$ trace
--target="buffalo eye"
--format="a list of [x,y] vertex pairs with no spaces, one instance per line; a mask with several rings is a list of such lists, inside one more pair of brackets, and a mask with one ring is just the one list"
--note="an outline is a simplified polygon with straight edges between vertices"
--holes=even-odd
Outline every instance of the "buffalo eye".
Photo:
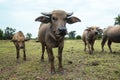
[[57,21],[58,19],[56,17],[52,17],[52,20]]
[[63,18],[64,21],[68,20],[66,19],[68,18]]

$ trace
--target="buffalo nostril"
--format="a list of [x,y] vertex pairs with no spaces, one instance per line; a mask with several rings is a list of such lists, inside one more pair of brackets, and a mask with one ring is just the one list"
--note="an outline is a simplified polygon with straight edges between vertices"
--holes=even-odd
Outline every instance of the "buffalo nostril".
[[67,31],[65,30],[67,29],[62,29],[63,32]]
[[58,28],[59,34],[60,35],[66,35],[67,33],[67,29],[64,27],[60,28]]
[[22,46],[20,46],[20,48],[25,48]]
[[95,32],[95,34],[98,34],[98,32]]
[[58,30],[61,32],[63,32],[68,31],[64,28],[59,28]]
[[60,28],[57,30],[62,31],[62,29]]

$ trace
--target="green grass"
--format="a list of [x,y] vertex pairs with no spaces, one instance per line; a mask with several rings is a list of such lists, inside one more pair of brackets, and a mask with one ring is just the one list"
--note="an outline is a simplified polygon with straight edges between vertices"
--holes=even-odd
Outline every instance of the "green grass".
[[23,53],[21,49],[20,54],[20,58],[17,62],[16,57],[16,52],[14,44],[12,42],[8,41],[1,40],[0,43],[0,80],[120,80],[120,45],[115,43],[112,44],[112,49],[114,53],[109,53],[109,50],[106,44],[105,47],[105,52],[103,53],[101,53],[101,40],[97,40],[94,46],[95,50],[93,55],[89,55],[88,53],[83,51],[84,47],[83,42],[80,40],[65,40],[65,43],[63,53],[63,65],[65,73],[63,74],[59,74],[57,70],[58,66],[57,53],[57,49],[54,49],[55,62],[56,74],[52,75],[49,73],[50,69],[50,64],[48,61],[48,57],[46,51],[45,54],[45,62],[40,62],[41,52],[41,44],[34,41],[27,41],[26,43],[26,47],[27,61],[24,61],[23,58]]

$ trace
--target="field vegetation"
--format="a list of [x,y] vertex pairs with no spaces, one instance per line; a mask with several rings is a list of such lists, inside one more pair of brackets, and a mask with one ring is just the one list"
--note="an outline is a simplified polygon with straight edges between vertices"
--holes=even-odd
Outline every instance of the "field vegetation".
[[52,75],[48,72],[50,72],[50,65],[48,61],[48,57],[46,51],[45,54],[45,61],[43,62],[40,61],[41,53],[41,44],[39,43],[37,43],[33,40],[27,41],[26,43],[26,47],[27,61],[24,61],[23,58],[23,53],[21,50],[20,55],[20,59],[18,60],[16,60],[16,52],[14,44],[8,40],[0,40],[0,80],[120,80],[120,44],[113,43],[112,46],[113,53],[109,53],[109,50],[106,44],[105,47],[105,51],[103,54],[101,51],[101,40],[97,40],[94,46],[95,50],[93,55],[91,55],[86,52],[84,52],[84,45],[82,41],[80,40],[65,40],[65,44],[63,52],[63,60],[64,74],[60,74],[57,70],[58,66],[57,52],[57,48],[54,49],[55,62],[56,74]]

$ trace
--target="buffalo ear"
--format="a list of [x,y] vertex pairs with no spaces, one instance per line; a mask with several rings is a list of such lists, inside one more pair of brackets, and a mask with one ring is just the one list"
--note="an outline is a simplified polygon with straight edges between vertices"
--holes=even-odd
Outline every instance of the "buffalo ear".
[[85,31],[90,31],[90,29],[85,29]]
[[36,17],[35,21],[40,21],[38,22],[46,23],[50,22],[50,18],[45,16],[41,16],[37,18]]
[[81,22],[81,20],[79,18],[75,17],[70,17],[68,18],[67,19],[67,23],[72,24],[76,22]]
[[88,26],[86,30],[85,28],[85,31],[90,31],[92,29],[89,27]]

